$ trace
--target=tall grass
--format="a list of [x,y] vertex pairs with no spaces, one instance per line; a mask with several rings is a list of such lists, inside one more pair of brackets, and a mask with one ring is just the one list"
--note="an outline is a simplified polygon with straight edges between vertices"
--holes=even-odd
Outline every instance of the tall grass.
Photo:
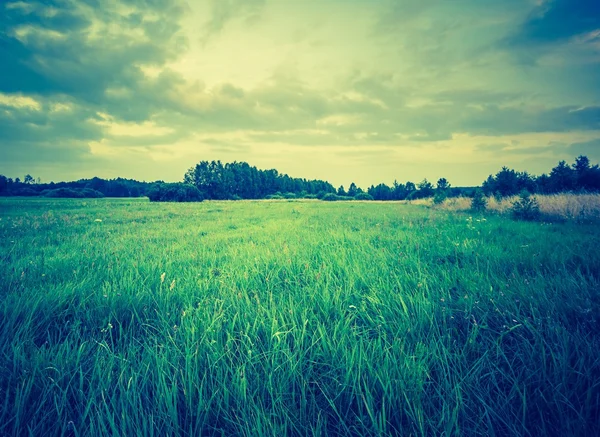
[[600,431],[599,284],[599,230],[592,225],[519,223],[496,216],[468,221],[464,215],[397,204],[295,202],[205,202],[201,204],[151,204],[144,201],[9,199],[0,203],[0,395],[0,435],[495,435],[499,436],[598,435]]
[[[539,205],[542,218],[550,220],[593,221],[600,221],[600,194],[557,194],[555,195],[535,195]],[[487,198],[487,209],[496,213],[505,214],[509,213],[514,202],[518,200],[518,196],[513,196],[504,198],[500,200],[493,197]],[[471,199],[463,197],[446,199],[443,204],[435,207],[449,211],[468,211],[471,207]],[[416,204],[427,205],[433,205],[430,199],[425,199]],[[413,205],[417,201],[412,201]]]

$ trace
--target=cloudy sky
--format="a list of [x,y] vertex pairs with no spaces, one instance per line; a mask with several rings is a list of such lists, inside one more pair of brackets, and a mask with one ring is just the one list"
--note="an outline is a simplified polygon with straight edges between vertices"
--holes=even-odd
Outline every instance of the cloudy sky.
[[363,187],[382,182],[446,178],[455,186],[476,185],[503,165],[537,174],[547,171],[563,158],[571,163],[578,154],[585,154],[594,162],[600,161],[600,2],[594,0],[187,0],[70,0],[0,1],[0,173],[13,177],[29,173],[46,181],[70,180],[95,176],[180,181],[186,169],[202,160],[245,161],[260,168],[275,168],[292,176],[325,179],[337,185],[354,182]]

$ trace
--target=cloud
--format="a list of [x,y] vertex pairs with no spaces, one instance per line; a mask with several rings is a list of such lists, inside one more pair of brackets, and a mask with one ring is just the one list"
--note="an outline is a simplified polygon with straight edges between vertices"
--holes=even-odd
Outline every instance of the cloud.
[[598,138],[593,140],[584,142],[580,142],[571,144],[568,149],[573,155],[584,155],[595,161],[600,161],[600,138]]
[[[168,93],[184,80],[165,69],[166,63],[178,56],[186,40],[180,33],[179,21],[185,10],[185,4],[175,1],[153,1],[135,0],[116,2],[100,1],[48,1],[42,3],[10,2],[0,6],[0,69],[4,72],[0,85],[0,134],[5,159],[26,161],[43,158],[48,161],[75,160],[90,152],[89,142],[116,137],[98,114],[107,113],[118,122],[141,123],[150,119],[173,99]],[[147,77],[143,67],[157,67],[161,72],[155,77]],[[158,142],[148,134],[145,139],[137,138],[138,142]],[[162,141],[173,140],[167,135]]]
[[[500,156],[515,160],[592,150],[600,128],[597,73],[599,59],[592,56],[594,19],[591,3],[573,2],[592,16],[588,24],[575,25],[581,14],[566,11],[567,24],[556,21],[556,10],[567,7],[564,1],[545,2],[545,9],[523,0],[460,0],[449,2],[406,0],[384,0],[376,2],[268,2],[264,0],[218,0],[186,4],[183,0],[49,0],[37,2],[4,2],[0,9],[0,161],[16,164],[82,162],[116,166],[119,160],[145,156],[147,168],[159,168],[151,163],[180,161],[223,157],[267,163],[282,152],[303,157],[305,169],[295,171],[301,176],[313,164],[312,157],[340,158],[340,168],[360,160],[371,163],[377,176],[375,156],[388,156],[389,173],[397,163],[460,162],[465,165],[476,156]],[[515,62],[514,52],[541,54],[531,66]],[[531,134],[527,143],[512,144],[511,139]],[[560,137],[561,146],[549,144]]]
[[546,0],[538,4],[519,27],[509,40],[513,44],[519,46],[534,46],[555,44],[564,42],[576,36],[584,35],[591,32],[600,30],[600,3],[596,0]]
[[211,17],[205,25],[201,39],[202,44],[207,44],[209,40],[217,35],[224,30],[227,25],[233,20],[238,19],[248,22],[252,22],[258,18],[265,4],[265,0],[211,0]]
[[112,88],[123,88],[136,92],[138,83],[145,77],[139,66],[146,65],[160,66],[177,57],[186,41],[179,33],[178,21],[186,9],[179,2],[143,1],[126,1],[117,3],[100,0],[95,7],[85,2],[69,2],[49,1],[43,5],[34,3],[31,9],[11,6],[16,3],[5,4],[0,20],[0,26],[7,30],[0,34],[1,61],[5,76],[0,84],[0,91],[33,93],[42,95],[67,94],[93,104],[102,104],[106,92]]

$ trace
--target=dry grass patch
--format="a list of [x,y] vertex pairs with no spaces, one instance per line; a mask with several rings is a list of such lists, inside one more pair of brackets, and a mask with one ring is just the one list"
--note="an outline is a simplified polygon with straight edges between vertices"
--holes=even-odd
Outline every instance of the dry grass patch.
[[[555,195],[535,195],[543,218],[557,220],[593,221],[600,220],[600,194],[557,194]],[[509,214],[513,204],[518,199],[518,195],[499,200],[493,197],[487,198],[487,210],[501,214]],[[468,211],[471,207],[471,199],[466,197],[450,198],[438,207],[442,209],[452,211]],[[429,205],[433,204],[430,199],[425,199],[412,202],[414,204]]]

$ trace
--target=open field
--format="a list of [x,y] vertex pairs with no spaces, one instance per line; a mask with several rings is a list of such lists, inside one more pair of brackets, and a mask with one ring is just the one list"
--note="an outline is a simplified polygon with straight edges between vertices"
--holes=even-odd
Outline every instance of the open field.
[[150,203],[146,200],[61,200],[8,198],[0,202],[0,435],[249,435],[342,435],[485,436],[600,435],[600,230],[597,225],[568,223],[520,223],[493,214],[486,217],[396,203],[251,201],[190,204]]

